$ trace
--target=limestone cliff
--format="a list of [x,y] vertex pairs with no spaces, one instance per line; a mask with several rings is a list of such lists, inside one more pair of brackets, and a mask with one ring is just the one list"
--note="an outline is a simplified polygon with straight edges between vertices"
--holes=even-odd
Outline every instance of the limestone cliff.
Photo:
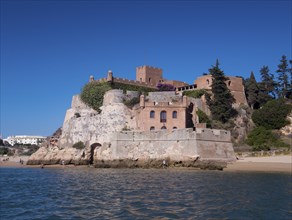
[[[108,143],[113,132],[125,130],[135,129],[136,125],[135,116],[132,111],[123,104],[123,101],[139,95],[133,91],[126,94],[123,94],[122,90],[110,90],[105,95],[101,113],[99,113],[84,104],[80,99],[79,95],[73,96],[71,106],[71,108],[67,110],[62,128],[62,135],[58,138],[53,138],[54,142],[47,142],[34,154],[29,159],[28,164],[52,164],[59,163],[63,160],[67,163],[83,164],[88,162],[90,159],[90,146],[95,143],[102,144]],[[80,141],[81,141],[86,145],[85,149],[76,149],[71,146]]]

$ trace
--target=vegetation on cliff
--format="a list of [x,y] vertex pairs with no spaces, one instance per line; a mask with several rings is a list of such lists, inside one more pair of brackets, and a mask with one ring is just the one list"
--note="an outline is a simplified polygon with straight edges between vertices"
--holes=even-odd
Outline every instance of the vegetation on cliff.
[[72,147],[80,150],[84,149],[85,147],[84,143],[82,141],[78,141],[80,142],[74,143]]
[[90,107],[94,109],[99,112],[100,112],[100,107],[102,106],[103,102],[103,98],[105,93],[111,89],[112,89],[109,83],[107,82],[102,82],[94,81],[85,85],[82,90],[80,96],[82,101]]
[[[124,92],[129,91],[137,91],[142,94],[142,93],[146,93],[154,91],[156,91],[156,89],[148,88],[135,85],[128,85],[120,83],[112,83],[104,81],[105,82],[96,81],[92,81],[94,82],[87,83],[82,89],[80,96],[82,101],[90,107],[98,112],[102,111],[100,109],[101,105],[102,107],[104,94],[108,91],[112,89],[120,89],[124,91]],[[137,100],[133,100],[134,103]],[[131,104],[133,103],[128,103]]]
[[185,91],[184,90],[183,95],[194,98],[199,98],[205,94],[206,94],[206,91],[203,89],[199,89],[197,90],[193,90]]

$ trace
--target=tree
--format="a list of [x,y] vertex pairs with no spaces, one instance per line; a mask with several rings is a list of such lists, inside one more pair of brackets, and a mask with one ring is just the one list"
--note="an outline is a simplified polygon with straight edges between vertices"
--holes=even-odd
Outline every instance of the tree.
[[288,66],[288,62],[285,55],[283,55],[278,66],[278,68],[276,72],[278,73],[278,84],[277,88],[278,96],[283,98],[286,97],[287,91],[288,93],[288,90],[289,86],[290,88],[288,75],[289,71]]
[[224,123],[228,121],[228,120],[236,114],[236,112],[232,105],[235,101],[234,97],[233,96],[228,88],[226,84],[227,79],[229,78],[225,77],[224,73],[219,67],[219,63],[217,58],[216,65],[209,69],[209,73],[211,74],[212,78],[212,86],[211,84],[212,97],[209,96],[211,95],[206,95],[207,100],[207,104],[209,105],[212,116],[213,119],[216,120],[220,121]]
[[267,66],[263,66],[260,70],[261,78],[262,82],[261,82],[263,86],[265,94],[272,95],[273,99],[274,98],[276,97],[275,92],[276,82],[274,80],[274,75],[270,73],[269,67]]
[[259,89],[253,72],[251,72],[250,77],[246,82],[246,86],[245,84],[246,90],[246,94],[248,103],[253,110],[256,104],[258,104],[258,97]]

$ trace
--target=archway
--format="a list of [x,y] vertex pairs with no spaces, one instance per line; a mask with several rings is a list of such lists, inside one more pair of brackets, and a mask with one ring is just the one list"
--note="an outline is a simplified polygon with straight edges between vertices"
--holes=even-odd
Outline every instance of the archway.
[[97,148],[101,147],[101,144],[99,143],[95,143],[91,145],[90,148],[90,153],[89,164],[93,164],[94,158],[94,150]]

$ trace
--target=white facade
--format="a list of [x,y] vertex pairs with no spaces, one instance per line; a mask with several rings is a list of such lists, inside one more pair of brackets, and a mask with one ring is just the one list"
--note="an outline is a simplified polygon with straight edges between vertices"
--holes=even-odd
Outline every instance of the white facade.
[[22,135],[18,136],[10,136],[3,140],[3,141],[7,141],[10,145],[21,144],[27,145],[28,144],[33,145],[37,145],[43,142],[46,138],[47,137],[39,136],[31,136]]

